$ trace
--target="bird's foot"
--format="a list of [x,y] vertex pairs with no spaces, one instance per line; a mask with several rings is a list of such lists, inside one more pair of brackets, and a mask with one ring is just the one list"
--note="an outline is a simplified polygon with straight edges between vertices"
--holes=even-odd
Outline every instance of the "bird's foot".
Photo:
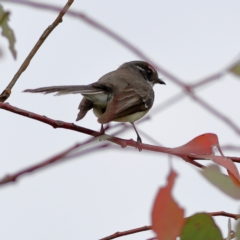
[[99,141],[104,141],[108,138],[104,135],[100,135],[98,138]]
[[104,127],[103,126],[102,124],[101,126],[100,133],[98,139],[99,141],[103,141],[106,140],[105,131]]
[[105,134],[105,130],[103,126],[103,123],[101,126],[100,132],[103,136]]
[[140,146],[142,143],[142,141],[140,137],[138,135],[137,140],[137,148],[139,151],[140,153],[142,151],[142,147]]

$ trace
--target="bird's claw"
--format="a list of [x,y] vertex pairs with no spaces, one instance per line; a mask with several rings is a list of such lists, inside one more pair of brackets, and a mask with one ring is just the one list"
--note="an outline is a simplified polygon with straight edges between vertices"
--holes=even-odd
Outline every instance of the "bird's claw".
[[137,140],[137,148],[139,151],[140,153],[142,151],[142,147],[140,146],[142,143],[142,141],[140,137],[138,135]]

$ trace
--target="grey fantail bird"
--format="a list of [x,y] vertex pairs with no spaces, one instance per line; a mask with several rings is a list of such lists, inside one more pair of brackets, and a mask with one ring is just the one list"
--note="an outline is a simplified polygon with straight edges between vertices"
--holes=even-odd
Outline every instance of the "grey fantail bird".
[[77,117],[76,121],[81,120],[91,108],[98,119],[98,122],[102,124],[102,131],[103,129],[103,125],[112,121],[121,122],[130,122],[132,125],[137,135],[137,142],[140,143],[142,142],[134,124],[134,122],[143,117],[152,107],[154,100],[154,93],[153,88],[154,84],[165,84],[165,82],[158,78],[158,73],[149,63],[141,61],[132,61],[123,64],[117,69],[102,76],[97,82],[87,85],[54,86],[23,90],[24,92],[41,93],[49,94],[55,92],[59,95],[70,94],[81,94],[83,98],[78,108],[80,110]]

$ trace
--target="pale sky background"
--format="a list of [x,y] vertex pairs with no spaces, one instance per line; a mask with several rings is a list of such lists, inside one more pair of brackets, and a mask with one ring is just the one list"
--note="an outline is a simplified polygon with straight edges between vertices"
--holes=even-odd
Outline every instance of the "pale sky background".
[[[106,148],[96,152],[64,162],[24,177],[15,183],[0,188],[0,240],[53,240],[90,240],[103,238],[118,231],[124,231],[150,224],[150,215],[154,199],[159,187],[164,186],[169,170],[169,156],[128,148],[124,149],[117,146],[112,150]],[[187,83],[193,83],[228,66],[240,53],[240,1],[187,0],[157,1],[116,1],[91,0],[93,1],[75,1],[71,9],[81,11],[120,35],[140,49],[148,56],[160,65]],[[21,93],[24,89],[55,85],[88,84],[97,81],[102,75],[119,67],[122,63],[138,59],[134,54],[112,39],[76,18],[64,16],[63,22],[49,36],[15,86],[12,95],[7,101],[13,105],[55,119],[71,122],[75,122],[81,96],[77,95],[57,97],[49,95]],[[154,108],[182,91],[175,83],[160,74],[167,86],[155,86],[155,105],[148,115],[152,118],[141,124],[137,124],[138,129],[145,132],[166,147],[176,147],[184,144],[200,134],[211,132],[217,134],[221,145],[230,144],[239,146],[239,136],[231,128],[186,96],[186,97],[163,111],[153,114]],[[62,129],[54,129],[47,125],[0,109],[1,156],[0,167],[0,177],[44,160],[79,142],[86,140],[88,135]],[[42,33],[53,21],[58,16],[56,12],[39,10],[25,6],[3,2],[4,9],[11,12],[10,25],[16,34],[18,58],[14,61],[8,49],[8,42],[0,36],[0,46],[4,53],[4,58],[0,59],[1,77],[1,91],[5,88]],[[239,212],[239,202],[230,198],[208,183],[199,173],[199,169],[173,156],[173,167],[179,174],[174,190],[174,195],[180,206],[184,208],[186,216],[203,211],[212,212],[216,211]],[[197,95],[201,97],[215,108],[225,114],[239,125],[240,79],[228,73],[220,79],[197,90]],[[100,127],[93,113],[89,113],[78,125],[98,131]],[[148,231],[120,238],[126,240],[143,240],[154,236],[154,232]],[[214,217],[226,238],[228,218],[224,217]],[[118,136],[126,139],[137,139],[132,128]],[[46,3],[62,6],[67,2],[63,0],[47,0]],[[239,156],[240,152],[224,151],[225,155]],[[143,143],[152,143],[142,133]]]

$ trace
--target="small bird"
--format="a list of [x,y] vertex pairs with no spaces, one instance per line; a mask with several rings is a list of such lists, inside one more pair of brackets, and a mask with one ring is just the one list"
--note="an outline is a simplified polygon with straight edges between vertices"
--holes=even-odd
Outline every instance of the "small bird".
[[88,111],[92,109],[98,120],[101,125],[101,132],[104,133],[103,129],[103,125],[112,121],[119,122],[130,122],[132,125],[137,135],[137,142],[142,143],[141,138],[136,129],[134,122],[141,118],[150,110],[153,105],[154,99],[154,95],[153,86],[156,84],[165,84],[165,82],[159,78],[156,70],[149,63],[142,61],[131,61],[123,64],[117,69],[102,76],[98,81],[88,85],[53,86],[34,89],[27,89],[23,92],[40,93],[48,94],[56,92],[56,95],[75,94],[81,94],[83,98],[78,108],[80,110],[75,121],[78,121],[85,117]]

